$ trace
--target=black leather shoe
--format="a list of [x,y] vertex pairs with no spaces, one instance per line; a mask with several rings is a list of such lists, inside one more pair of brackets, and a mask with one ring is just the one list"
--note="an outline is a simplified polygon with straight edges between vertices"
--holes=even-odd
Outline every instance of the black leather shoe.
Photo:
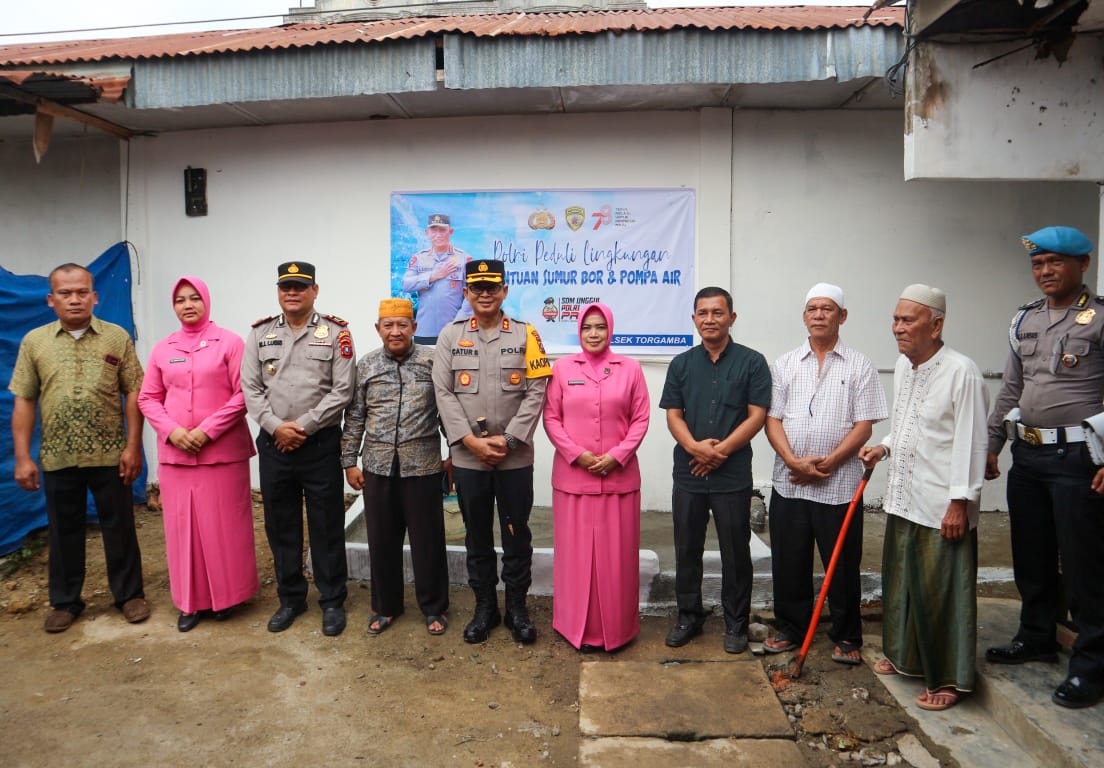
[[725,632],[723,640],[723,646],[726,653],[733,654],[739,654],[745,652],[748,647],[748,635],[735,632]]
[[212,618],[216,621],[226,621],[231,615],[241,604],[235,605],[216,611],[212,611]]
[[346,613],[344,608],[340,606],[325,608],[323,613],[322,626],[323,634],[327,636],[336,636],[341,634],[346,627]]
[[1104,696],[1104,685],[1096,686],[1091,685],[1077,675],[1069,678],[1057,687],[1052,696],[1052,701],[1056,704],[1069,708],[1083,708],[1091,706],[1099,702]]
[[511,629],[514,640],[519,643],[528,644],[534,643],[537,638],[537,630],[527,612],[523,607],[519,609],[508,609],[505,616],[505,624],[507,628]]
[[501,615],[497,609],[488,614],[477,614],[473,619],[465,628],[463,635],[464,641],[471,644],[475,644],[485,642],[488,638],[490,630],[500,625],[502,620]]
[[282,605],[273,615],[269,621],[267,627],[268,631],[275,633],[284,631],[290,627],[294,622],[295,618],[305,612],[307,609],[305,605],[292,606],[290,605]]
[[1047,650],[1034,646],[1030,646],[1019,640],[1015,640],[1007,645],[987,649],[986,658],[990,663],[1005,664],[1020,664],[1028,662],[1037,661],[1054,663],[1058,661],[1058,655],[1053,649]]
[[183,632],[188,632],[200,623],[201,615],[199,611],[190,614],[182,613],[179,616],[177,624],[178,631]]
[[702,633],[702,628],[701,624],[686,624],[678,623],[669,632],[665,640],[667,647],[680,647],[685,645],[694,637]]

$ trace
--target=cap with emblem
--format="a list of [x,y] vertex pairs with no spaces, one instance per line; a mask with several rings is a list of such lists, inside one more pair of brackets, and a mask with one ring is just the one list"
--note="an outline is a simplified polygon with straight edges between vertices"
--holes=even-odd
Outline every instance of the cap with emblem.
[[808,292],[805,299],[806,305],[811,300],[815,298],[827,298],[833,301],[841,310],[845,308],[844,297],[842,289],[838,286],[832,284],[821,282],[813,286]]
[[499,260],[476,260],[465,263],[465,283],[485,282],[502,283],[505,269],[504,261]]
[[937,288],[923,284],[913,284],[906,287],[900,295],[900,299],[914,302],[945,313],[946,309],[946,296],[944,292]]
[[314,265],[306,262],[298,261],[300,262],[289,262],[279,265],[277,285],[293,282],[310,286],[315,284],[315,269]]
[[1077,257],[1088,255],[1092,250],[1092,243],[1082,232],[1075,228],[1063,226],[1049,226],[1020,238],[1029,256],[1033,256],[1042,253],[1049,253]]
[[379,305],[379,318],[388,318],[397,317],[414,318],[413,304],[409,299],[397,298],[382,299]]
[[451,227],[450,218],[447,214],[435,213],[428,216],[428,227],[438,227],[449,228]]

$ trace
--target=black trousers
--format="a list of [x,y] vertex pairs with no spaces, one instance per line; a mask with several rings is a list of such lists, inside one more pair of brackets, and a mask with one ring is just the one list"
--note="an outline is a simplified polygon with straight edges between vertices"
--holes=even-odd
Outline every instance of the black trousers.
[[320,594],[319,605],[324,608],[342,606],[347,594],[347,567],[344,532],[344,475],[340,460],[340,427],[332,426],[318,431],[292,452],[280,453],[271,436],[262,431],[257,438],[261,489],[263,497],[266,535],[274,558],[274,568],[281,605],[302,606],[306,601],[308,586],[303,571],[303,511],[304,499],[315,585]]
[[498,584],[497,559],[494,547],[494,511],[497,503],[502,549],[502,579],[509,590],[525,595],[531,583],[532,537],[528,523],[533,501],[533,466],[509,470],[477,470],[454,467],[454,481],[466,531],[467,567],[470,586],[477,591],[494,587]]
[[750,554],[750,490],[721,493],[691,493],[675,487],[672,497],[673,520],[676,562],[676,594],[679,623],[700,625],[706,618],[702,600],[703,559],[705,538],[711,509],[717,531],[722,563],[722,603],[726,632],[747,633],[753,572]]
[[[802,643],[811,621],[815,599],[812,568],[814,542],[823,566],[827,570],[849,503],[833,505],[806,500],[786,498],[774,490],[771,498],[769,520],[770,525],[774,603],[777,627],[780,634],[792,642]],[[862,503],[861,498],[851,521],[828,593],[831,620],[828,637],[845,652],[862,647],[860,570],[863,528]]]
[[47,508],[49,555],[48,572],[50,601],[54,608],[79,613],[86,606],[81,597],[86,565],[85,542],[88,492],[92,493],[99,518],[109,583],[116,607],[131,599],[144,597],[140,550],[135,529],[131,487],[122,483],[117,465],[108,467],[70,468],[42,473]]
[[416,599],[424,616],[443,615],[449,608],[448,575],[442,500],[442,472],[416,477],[400,477],[396,470],[390,477],[366,472],[363,493],[365,505],[365,518],[370,555],[370,573],[372,589],[372,606],[374,613],[386,616],[402,615],[404,608],[403,540],[409,531]]
[[[1104,684],[1104,496],[1094,493],[1089,485],[1098,468],[1093,464],[1084,443],[1036,446],[1017,440],[1012,445],[1013,464],[1007,479],[1014,575],[1022,601],[1020,625],[1016,640],[1046,648],[1054,648],[1057,602],[1063,583],[1078,633],[1068,671],[1097,685]],[[1058,571],[1058,554],[1061,558],[1061,578]]]

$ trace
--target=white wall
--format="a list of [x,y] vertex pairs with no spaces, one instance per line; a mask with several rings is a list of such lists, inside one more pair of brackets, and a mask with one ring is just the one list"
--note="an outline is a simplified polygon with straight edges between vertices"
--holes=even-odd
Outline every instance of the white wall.
[[[1104,55],[1104,37],[1081,34],[1076,36],[1064,62],[1053,56],[1037,60],[1035,46],[1009,54],[1017,45],[1006,42],[975,44],[951,44],[921,43],[910,56],[907,78],[904,169],[907,178],[1021,179],[1098,181],[1104,179],[1104,123],[1101,119],[1101,60]],[[975,69],[979,62],[991,62]]]
[[[804,337],[801,315],[805,292],[821,279],[841,285],[850,311],[842,336],[882,370],[888,396],[897,353],[889,322],[900,289],[912,282],[925,282],[946,290],[948,299],[945,341],[974,359],[984,372],[1002,372],[1007,352],[1007,327],[1018,305],[1038,295],[1019,236],[1044,226],[1061,223],[1079,227],[1097,241],[1097,190],[1091,183],[901,181],[900,116],[895,113],[823,113],[739,112],[735,118],[733,242],[734,292],[744,322],[736,325],[740,340],[760,350],[771,360],[799,344]],[[756,480],[769,475],[772,456],[764,437],[757,440]],[[1005,508],[1003,481],[985,485],[984,508]],[[867,496],[880,499],[884,488],[884,473],[876,473]],[[875,440],[885,435],[888,423],[875,428]],[[1095,285],[1095,265],[1086,282]],[[994,400],[999,380],[990,380]]]
[[[319,308],[350,320],[359,355],[378,345],[371,327],[378,301],[388,293],[389,193],[394,190],[688,186],[698,190],[698,284],[731,285],[737,304],[736,338],[773,359],[802,340],[801,305],[807,287],[823,278],[843,285],[852,315],[845,329],[846,339],[888,370],[896,359],[888,319],[899,289],[911,281],[932,281],[949,293],[948,340],[991,371],[1003,367],[1006,322],[1017,305],[1035,294],[1017,236],[1047,223],[1071,223],[1096,238],[1097,193],[1090,184],[902,182],[901,118],[898,113],[748,112],[688,112],[391,121],[195,131],[132,140],[126,235],[138,247],[140,275],[135,294],[143,359],[155,341],[176,327],[167,292],[179,274],[194,273],[209,281],[215,321],[244,335],[252,321],[278,310],[273,275],[277,264],[292,259],[312,260],[319,268]],[[641,451],[646,508],[669,508],[671,447],[663,413],[653,406],[652,428]],[[182,171],[188,165],[207,168],[209,217],[184,216]],[[100,219],[86,206],[67,204],[58,241]],[[772,458],[766,439],[756,438],[755,484],[768,485]],[[644,361],[653,404],[659,401],[665,365]],[[31,206],[19,228],[59,219],[45,206]],[[548,478],[553,450],[541,435],[536,477]],[[994,485],[985,498],[987,506],[1003,505],[1001,485]],[[537,480],[536,503],[550,503],[548,484]]]
[[97,132],[77,138],[55,138],[41,163],[36,166],[30,141],[0,141],[0,222],[4,236],[0,240],[0,265],[16,274],[42,274],[63,262],[88,263],[121,239],[120,143]]

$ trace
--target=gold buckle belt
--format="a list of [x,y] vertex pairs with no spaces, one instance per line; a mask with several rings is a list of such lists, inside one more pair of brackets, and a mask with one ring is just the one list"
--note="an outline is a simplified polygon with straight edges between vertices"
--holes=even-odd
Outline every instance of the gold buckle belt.
[[1064,433],[1066,443],[1077,443],[1086,441],[1083,428],[1078,426],[1074,427],[1042,428],[1032,427],[1017,423],[1016,430],[1019,437],[1025,442],[1033,446],[1057,444]]

